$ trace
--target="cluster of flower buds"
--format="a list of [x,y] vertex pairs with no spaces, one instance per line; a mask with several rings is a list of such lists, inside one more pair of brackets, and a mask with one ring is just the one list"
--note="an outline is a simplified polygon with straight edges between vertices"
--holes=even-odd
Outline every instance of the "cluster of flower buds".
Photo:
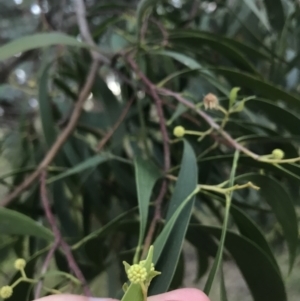
[[[11,297],[13,293],[13,289],[15,285],[20,281],[18,279],[15,283],[10,286],[8,285],[4,286],[0,288],[0,297],[3,299],[7,299]],[[21,271],[22,275],[25,275],[24,269],[26,265],[26,261],[24,259],[20,258],[19,258],[14,262],[14,266],[16,270]]]

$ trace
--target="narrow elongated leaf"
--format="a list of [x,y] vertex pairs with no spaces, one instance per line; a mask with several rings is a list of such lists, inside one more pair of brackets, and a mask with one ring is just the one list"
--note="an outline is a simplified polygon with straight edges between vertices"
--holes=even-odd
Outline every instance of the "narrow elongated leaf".
[[235,39],[229,38],[225,36],[210,32],[196,30],[190,29],[176,29],[170,32],[170,40],[180,38],[189,39],[193,38],[197,43],[197,38],[200,41],[207,41],[209,44],[209,41],[214,41],[231,47],[238,50],[242,53],[254,59],[266,59],[270,60],[272,58],[268,52],[260,50],[249,45],[244,42],[241,42]]
[[169,287],[176,269],[185,236],[194,204],[194,197],[183,207],[183,200],[187,199],[189,196],[195,189],[197,182],[198,173],[196,159],[193,149],[187,141],[184,141],[184,149],[180,172],[178,178],[169,206],[166,218],[166,225],[154,244],[154,257],[155,263],[158,259],[157,269],[163,273],[154,283],[151,289],[151,294],[161,293],[167,291]]
[[150,161],[143,160],[142,158],[137,158],[135,161],[135,172],[137,191],[139,208],[140,226],[139,241],[136,255],[138,256],[139,251],[145,234],[147,224],[148,212],[151,194],[154,186],[161,174],[155,165]]
[[152,54],[169,56],[178,61],[187,67],[191,69],[196,69],[201,68],[201,66],[197,61],[190,57],[181,53],[176,52],[172,51],[157,51],[152,53],[150,54]]
[[269,22],[275,30],[279,31],[283,30],[283,29],[285,22],[285,17],[283,5],[281,0],[264,0],[264,1],[268,15]]
[[252,0],[243,0],[244,2],[257,17],[262,24],[264,25],[267,30],[270,30],[271,28],[269,21],[267,17],[266,12],[264,9],[258,7],[256,2]]
[[140,1],[137,8],[137,22],[139,27],[139,31],[140,31],[142,22],[146,12],[152,7],[150,6],[154,6],[159,0],[140,0]]
[[[283,280],[278,273],[273,264],[259,246],[255,244],[248,239],[228,230],[227,233],[225,246],[232,256],[240,270],[253,296],[255,301],[263,301],[267,300],[280,301],[286,301],[287,299],[285,288]],[[221,228],[198,225],[191,225],[190,227],[198,230],[199,231],[203,231],[212,235],[219,239],[221,234]]]
[[47,183],[51,183],[72,175],[79,173],[89,168],[92,168],[96,166],[113,158],[113,156],[107,153],[103,153],[98,155],[93,156],[82,162],[62,173],[56,176],[54,176],[47,180]]
[[[239,163],[240,165],[244,165],[253,168],[253,167],[273,172],[282,176],[285,176],[291,180],[298,181],[296,182],[300,183],[300,168],[295,164],[273,164],[265,163],[253,160],[254,159],[247,157],[249,156],[241,156]],[[199,162],[203,162],[214,161],[214,163],[225,162],[230,162],[231,159],[232,161],[232,155],[221,155],[217,156],[213,156],[200,159]]]
[[50,46],[55,45],[63,45],[80,47],[91,48],[89,45],[79,41],[75,38],[71,36],[56,32],[58,33],[47,33],[35,34],[22,37],[6,44],[0,48],[0,62],[6,59],[22,52],[38,48]]
[[53,235],[48,229],[37,223],[32,219],[25,215],[16,211],[5,208],[0,208],[0,234],[17,235],[27,235],[36,237],[44,239],[49,241],[53,240]]
[[[270,100],[257,98],[250,101],[246,103],[246,107],[252,109],[254,112],[261,111],[272,121],[276,124],[282,126],[291,133],[297,135],[299,134],[300,122],[300,118],[292,111],[285,108],[280,107]],[[280,116],[280,120],[278,120],[278,116]]]
[[220,285],[220,291],[221,301],[228,301],[226,289],[224,274],[223,270],[223,266],[221,266],[220,273],[221,274],[220,277],[221,278]]
[[168,37],[176,49],[180,49],[193,50],[197,53],[205,43],[207,45],[212,49],[220,53],[232,61],[236,63],[237,66],[244,70],[258,75],[257,71],[254,66],[250,63],[248,58],[238,49],[227,43],[221,39],[215,37],[211,34],[203,34],[201,33],[197,35],[193,34],[194,35],[186,35],[182,34],[178,35],[175,34]]
[[44,68],[41,73],[41,77],[39,83],[39,103],[40,117],[43,130],[45,139],[48,146],[49,147],[52,145],[56,138],[55,124],[53,118],[53,114],[50,99],[48,92],[48,74],[52,64],[47,64]]
[[219,73],[223,75],[228,79],[238,86],[251,89],[255,91],[259,94],[273,100],[280,100],[278,99],[284,100],[287,104],[296,108],[300,108],[300,98],[293,95],[274,85],[270,82],[262,80],[261,79],[250,74],[226,68],[214,68],[211,70],[215,70]]
[[131,214],[139,208],[137,207],[135,207],[130,210],[121,214],[115,218],[99,229],[92,232],[79,241],[74,245],[73,244],[72,249],[76,249],[79,248],[86,243],[93,239],[105,236],[108,232],[112,230],[116,227],[117,227],[120,222]]
[[294,205],[289,194],[281,184],[281,183],[274,179],[270,177],[264,175],[256,174],[246,174],[248,175],[243,175],[237,178],[237,180],[250,181],[259,186],[260,188],[260,194],[270,206],[282,228],[284,233],[284,236],[287,242],[289,251],[289,267],[291,272],[296,256],[296,253],[298,245],[298,225],[297,218]]
[[280,275],[281,275],[281,273],[278,264],[272,251],[267,241],[262,232],[259,228],[250,217],[249,217],[241,210],[236,206],[232,205],[231,210],[231,215],[232,215],[237,226],[241,234],[243,235],[255,243],[262,249],[272,262]]
[[[255,223],[250,217],[235,205],[231,205],[230,213],[234,220],[241,234],[249,239],[262,249],[269,258],[273,263],[279,274],[281,274],[278,264],[272,251],[267,241],[259,227]],[[205,194],[210,196],[214,199],[219,201],[223,203],[226,202],[220,196],[205,192]]]

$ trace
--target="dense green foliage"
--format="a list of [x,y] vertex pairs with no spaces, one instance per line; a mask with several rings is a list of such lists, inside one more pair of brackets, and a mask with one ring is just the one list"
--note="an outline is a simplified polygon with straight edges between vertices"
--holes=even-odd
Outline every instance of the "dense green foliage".
[[[18,277],[12,270],[12,262],[17,256],[27,259],[26,274],[30,277],[39,278],[45,257],[56,236],[51,228],[41,200],[40,173],[28,186],[9,201],[7,197],[33,173],[66,129],[93,62],[91,50],[107,58],[98,68],[93,85],[74,129],[46,167],[48,200],[63,238],[71,247],[77,263],[88,283],[101,289],[100,293],[122,298],[122,286],[126,279],[122,261],[137,262],[145,254],[150,244],[154,245],[153,262],[162,274],[154,279],[149,291],[150,295],[183,286],[185,258],[182,249],[184,241],[188,241],[198,253],[198,280],[204,277],[206,284],[200,288],[209,293],[216,277],[221,276],[221,300],[226,301],[226,280],[223,276],[222,262],[234,259],[255,301],[287,301],[286,276],[299,271],[293,268],[298,255],[299,235],[299,199],[300,167],[299,163],[300,99],[299,73],[300,69],[300,2],[288,0],[239,1],[164,1],[152,0],[130,1],[86,1],[88,25],[96,45],[92,45],[80,34],[73,1],[42,2],[42,8],[29,23],[28,31],[0,37],[0,114],[1,118],[0,205],[0,235],[0,286],[14,282]],[[0,18],[10,20],[25,18],[34,10],[30,0],[18,5],[3,0],[0,4]],[[57,290],[81,293],[82,287],[72,285],[72,280],[59,273],[54,281],[49,275],[48,286]],[[57,248],[49,270],[71,274],[64,252]],[[35,291],[31,283],[23,283],[16,287],[10,300],[32,300]],[[283,271],[276,256],[280,246],[287,246],[289,257],[289,270]],[[217,95],[219,103],[215,109],[206,109],[205,96],[210,93]],[[176,126],[183,126],[186,134],[178,139],[172,134]],[[271,155],[275,149],[284,151],[283,162],[279,150]],[[107,278],[107,284],[103,285],[102,275]]]

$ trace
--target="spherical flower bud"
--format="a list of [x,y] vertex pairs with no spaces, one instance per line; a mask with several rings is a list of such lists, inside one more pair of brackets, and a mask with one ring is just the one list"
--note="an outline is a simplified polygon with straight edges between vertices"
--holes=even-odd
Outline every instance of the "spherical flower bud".
[[184,136],[185,132],[185,128],[181,126],[176,126],[174,129],[173,134],[177,137],[179,138]]
[[274,149],[272,152],[272,156],[274,159],[278,159],[279,160],[283,159],[285,154],[284,153],[281,149]]
[[211,93],[209,93],[204,97],[203,101],[205,109],[216,109],[218,107],[219,101],[216,95]]
[[[144,266],[146,262],[146,260],[142,260],[142,262],[141,260],[139,264],[142,266]],[[154,270],[154,265],[152,262],[151,265],[150,271],[154,271],[155,269]]]
[[11,286],[3,286],[0,290],[0,297],[3,299],[7,299],[11,297],[13,293],[13,290]]
[[24,259],[20,258],[19,257],[16,261],[15,259],[14,265],[15,269],[20,270],[24,269],[26,265],[26,261]]
[[140,283],[145,281],[147,277],[147,273],[146,268],[142,266],[139,264],[135,264],[131,266],[130,267],[127,272],[127,274],[128,278],[131,283],[136,283],[134,284]]

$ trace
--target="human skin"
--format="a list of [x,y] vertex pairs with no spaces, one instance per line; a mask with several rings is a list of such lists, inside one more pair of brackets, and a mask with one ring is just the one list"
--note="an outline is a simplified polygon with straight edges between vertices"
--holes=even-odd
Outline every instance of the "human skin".
[[[197,289],[191,288],[180,289],[171,291],[167,293],[149,297],[147,301],[210,301],[208,297],[201,291]],[[83,296],[62,294],[63,295],[53,295],[34,300],[37,301],[118,301],[118,300],[106,298],[91,298]]]

